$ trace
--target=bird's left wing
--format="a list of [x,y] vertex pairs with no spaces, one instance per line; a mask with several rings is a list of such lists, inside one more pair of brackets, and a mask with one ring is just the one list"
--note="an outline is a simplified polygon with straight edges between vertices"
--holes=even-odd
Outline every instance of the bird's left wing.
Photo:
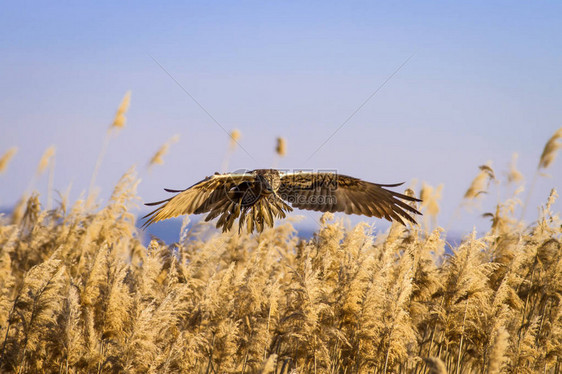
[[144,204],[150,206],[161,205],[157,208],[142,218],[148,218],[142,227],[144,228],[153,223],[170,218],[185,214],[196,214],[208,212],[212,209],[213,205],[227,197],[227,193],[235,186],[245,181],[253,181],[255,177],[252,173],[233,174],[216,174],[203,180],[184,190],[175,190],[165,189],[169,192],[179,192],[175,196],[161,201]]
[[295,208],[325,212],[344,212],[348,214],[358,214],[368,216],[373,216],[391,221],[395,220],[403,224],[403,219],[416,223],[411,214],[422,214],[404,201],[420,201],[418,199],[389,190],[386,187],[397,187],[403,183],[387,185],[371,183],[352,177],[335,173],[311,172],[297,172],[295,173],[286,173],[281,176],[281,183],[278,193],[280,197],[288,202]]

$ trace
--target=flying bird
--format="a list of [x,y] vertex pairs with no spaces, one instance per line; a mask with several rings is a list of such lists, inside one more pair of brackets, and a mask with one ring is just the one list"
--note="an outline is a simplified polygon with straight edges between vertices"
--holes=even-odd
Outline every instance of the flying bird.
[[356,178],[331,172],[285,172],[273,169],[259,169],[247,172],[218,174],[208,177],[184,190],[164,189],[168,192],[177,194],[172,197],[161,201],[144,204],[148,206],[160,206],[142,218],[147,218],[143,228],[153,223],[180,215],[208,213],[205,222],[219,217],[215,226],[225,232],[230,230],[239,218],[239,233],[245,225],[249,233],[256,231],[261,232],[266,226],[273,227],[275,218],[283,218],[294,208],[325,212],[343,212],[347,214],[356,214],[396,221],[405,225],[405,221],[416,222],[412,215],[421,213],[406,202],[418,202],[422,200],[386,189],[390,187],[396,187],[404,184],[375,184]]

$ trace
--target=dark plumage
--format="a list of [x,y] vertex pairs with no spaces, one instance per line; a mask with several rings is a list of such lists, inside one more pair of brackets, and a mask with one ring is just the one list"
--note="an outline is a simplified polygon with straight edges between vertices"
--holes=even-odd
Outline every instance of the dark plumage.
[[275,218],[286,218],[286,212],[292,211],[292,207],[302,209],[326,212],[339,212],[384,218],[390,221],[397,221],[404,224],[404,220],[416,223],[411,214],[421,214],[418,210],[406,203],[420,200],[384,188],[399,186],[403,183],[386,185],[367,182],[356,178],[334,173],[297,172],[293,173],[281,172],[274,169],[260,169],[245,173],[237,173],[216,174],[203,180],[184,190],[165,190],[177,194],[169,199],[145,204],[150,206],[161,205],[143,218],[148,218],[143,227],[162,220],[185,214],[194,214],[207,213],[206,221],[219,217],[216,226],[224,231],[229,231],[238,218],[240,230],[246,223],[248,232],[256,230],[260,233],[266,225],[272,227]]

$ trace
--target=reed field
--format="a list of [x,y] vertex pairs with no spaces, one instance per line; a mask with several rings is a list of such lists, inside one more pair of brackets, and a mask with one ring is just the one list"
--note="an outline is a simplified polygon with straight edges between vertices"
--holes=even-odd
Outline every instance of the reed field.
[[[419,225],[393,224],[385,233],[375,234],[367,223],[346,227],[338,215],[325,214],[311,240],[301,239],[288,219],[258,234],[218,233],[212,224],[184,222],[179,242],[169,245],[154,237],[146,247],[136,221],[141,200],[135,192],[139,181],[132,169],[123,176],[105,205],[94,204],[89,194],[81,200],[42,206],[36,194],[22,199],[10,214],[0,216],[0,371],[22,373],[496,373],[560,373],[562,369],[562,220],[551,207],[557,197],[555,189],[546,197],[535,222],[524,225],[517,214],[525,204],[519,193],[499,204],[489,215],[491,225],[485,235],[469,234],[455,247],[447,243],[445,230],[432,223],[439,210],[440,189],[425,185],[415,194],[421,196]],[[463,199],[467,203],[482,196],[490,183],[517,183],[521,176],[514,168],[505,180],[498,180],[490,165],[483,165]],[[560,147],[561,129],[553,135],[541,156],[536,173],[549,167]],[[108,131],[116,131],[125,124],[128,95]],[[171,138],[150,162],[157,165],[177,138]],[[0,171],[18,154],[12,148],[0,161]],[[47,170],[54,155],[53,149],[39,171]],[[277,141],[280,158],[286,152],[284,140]],[[98,161],[91,185],[101,165]]]

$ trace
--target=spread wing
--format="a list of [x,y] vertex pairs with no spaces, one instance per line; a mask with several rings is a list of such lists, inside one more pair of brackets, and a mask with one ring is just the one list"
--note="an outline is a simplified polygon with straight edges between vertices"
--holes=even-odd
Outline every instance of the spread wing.
[[150,206],[161,205],[157,208],[142,218],[149,218],[143,225],[144,228],[155,222],[185,214],[196,214],[210,212],[216,204],[226,199],[228,191],[237,185],[245,181],[251,182],[255,179],[254,175],[250,173],[242,174],[216,174],[203,180],[184,190],[176,190],[164,189],[168,192],[178,193],[171,198],[156,202],[144,204]]
[[325,212],[344,212],[348,214],[357,214],[382,218],[391,221],[395,220],[403,224],[403,219],[416,223],[411,214],[421,214],[418,210],[406,203],[421,200],[386,189],[385,187],[397,187],[404,183],[386,185],[367,182],[353,177],[331,173],[298,172],[300,173],[289,173],[282,175],[280,187],[278,193],[280,197],[288,202],[295,208]]

